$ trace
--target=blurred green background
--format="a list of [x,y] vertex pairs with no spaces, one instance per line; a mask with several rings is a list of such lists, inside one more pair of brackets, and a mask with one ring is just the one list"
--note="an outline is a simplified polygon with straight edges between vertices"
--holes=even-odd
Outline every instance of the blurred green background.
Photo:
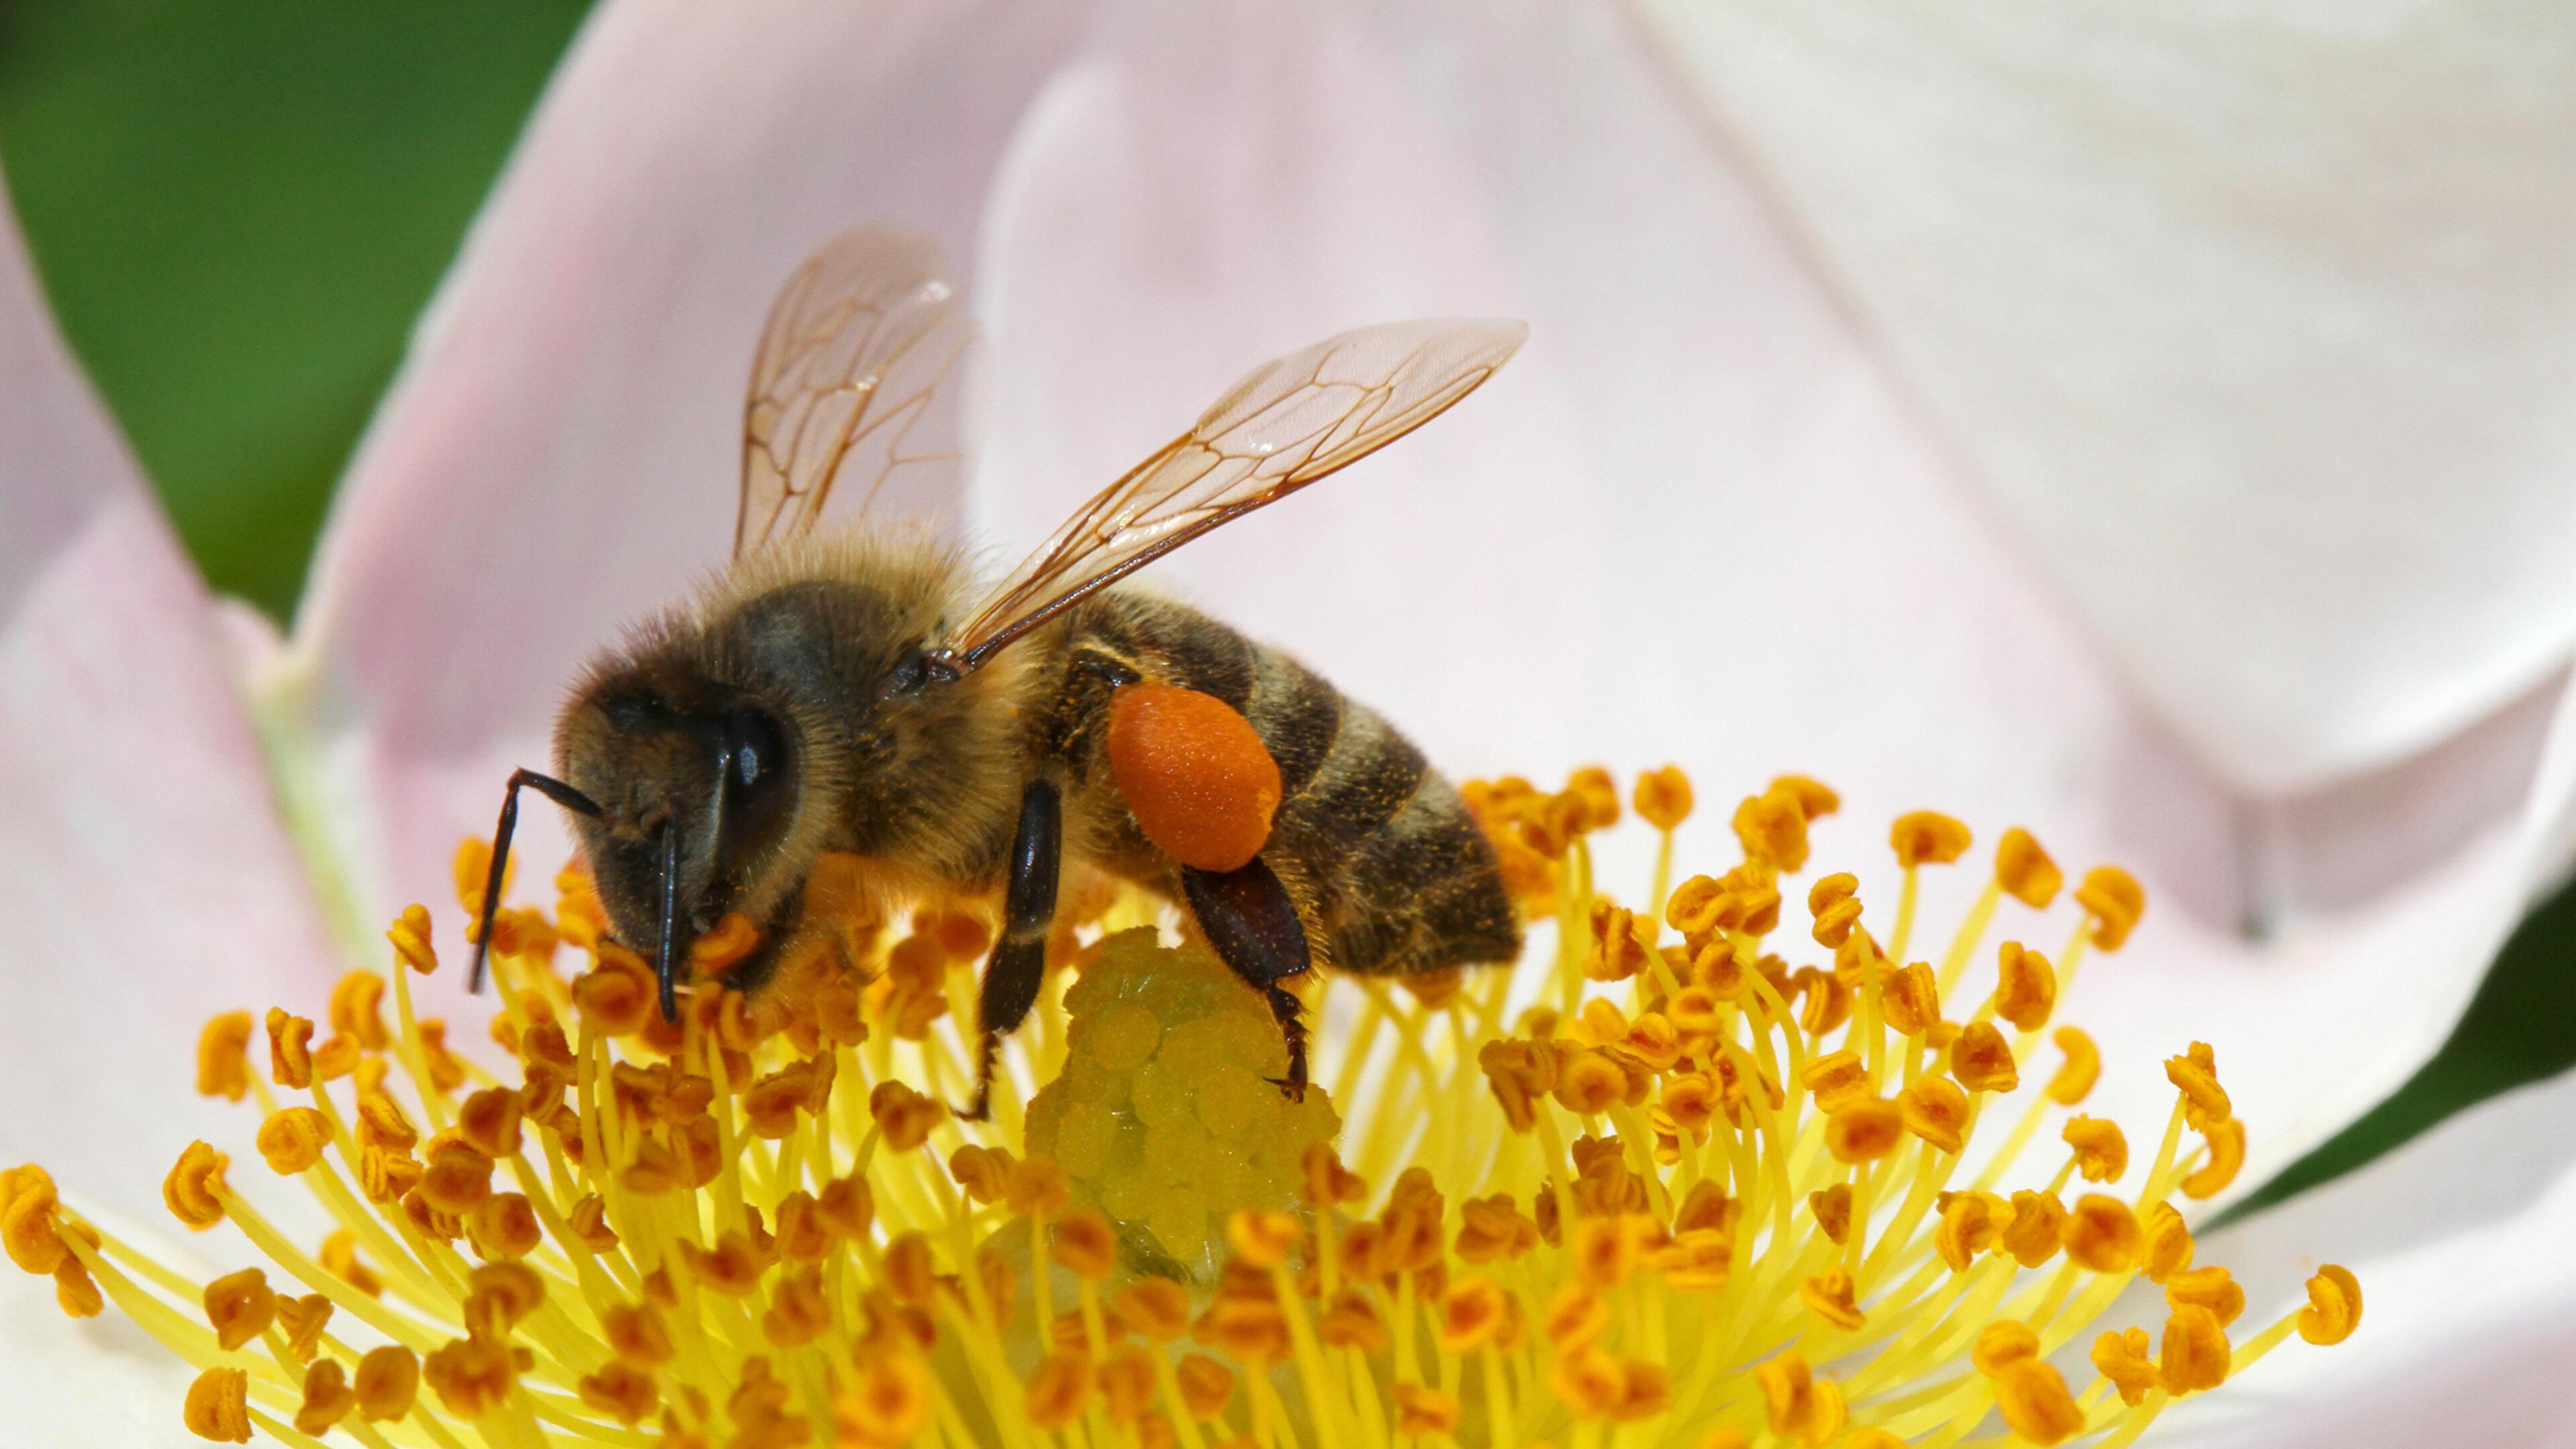
[[283,618],[293,607],[330,489],[398,359],[408,328],[444,267],[586,6],[566,0],[0,0],[0,155],[16,210],[66,334],[118,417],[211,583]]
[[[331,487],[399,359],[404,340],[586,6],[571,0],[0,0],[0,155],[15,208],[66,334],[125,429],[210,583],[284,619],[292,610]],[[2355,1166],[2472,1102],[2576,1063],[2576,891],[2537,910],[2508,945],[2453,1040],[2402,1092],[2268,1186],[2256,1201],[2271,1201]]]

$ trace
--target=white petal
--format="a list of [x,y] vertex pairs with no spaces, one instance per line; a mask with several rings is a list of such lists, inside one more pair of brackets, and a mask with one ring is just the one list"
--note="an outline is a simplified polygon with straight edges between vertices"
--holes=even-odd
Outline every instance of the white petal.
[[221,657],[205,593],[102,409],[74,368],[39,295],[13,220],[0,214],[0,549],[0,835],[0,976],[10,987],[0,1044],[0,1159],[43,1161],[63,1183],[130,1212],[157,1211],[159,1179],[180,1148],[228,1115],[192,1096],[195,1037],[208,1016],[226,1009],[321,1000],[336,972],[294,853],[281,827],[255,735]]
[[[2251,1308],[2239,1337],[2304,1301],[2303,1281],[2323,1261],[2352,1268],[2362,1287],[2365,1315],[2353,1338],[2327,1349],[2290,1341],[2218,1393],[2178,1406],[2173,1443],[2214,1448],[2440,1444],[2576,1445],[2576,1408],[2566,1395],[2563,1369],[2576,1350],[2576,1149],[2576,1074],[2484,1103],[2357,1173],[2201,1242],[2200,1261],[2226,1263],[2245,1286]],[[2152,1313],[2152,1300],[2121,1305]]]
[[1718,110],[1737,128],[1981,480],[2139,687],[2232,779],[2268,789],[2294,789],[2418,750],[2529,687],[2564,657],[2576,612],[2576,254],[2564,241],[2576,224],[2576,27],[2547,5],[2085,6],[1771,5],[1660,0],[1653,7]]
[[[584,28],[426,321],[329,523],[295,641],[311,673],[301,708],[360,898],[378,916],[418,899],[449,915],[448,854],[465,834],[488,833],[508,768],[547,763],[550,719],[581,662],[651,610],[685,595],[730,547],[739,463],[742,393],[754,341],[773,293],[813,246],[851,223],[888,216],[926,227],[968,257],[993,156],[1073,17],[1050,10],[971,14],[943,6],[788,3],[736,7],[634,0],[602,7]],[[530,812],[531,859],[551,863],[565,850],[550,809]],[[953,497],[913,498],[915,512],[952,510]]]
[[[2536,854],[2522,815],[2568,798],[2559,775],[2533,800],[2538,739],[2556,699],[2543,692],[2459,750],[2411,763],[2366,789],[2275,812],[2308,909],[2250,941],[2243,885],[2258,849],[2237,807],[2138,708],[1972,496],[1682,91],[1662,82],[1639,38],[1609,17],[1555,7],[1414,4],[1355,19],[1331,7],[1169,11],[1102,31],[1034,109],[1004,168],[976,279],[991,330],[991,427],[971,516],[996,545],[1030,546],[1079,500],[1171,434],[1252,362],[1359,320],[1463,311],[1528,317],[1532,340],[1490,386],[1385,454],[1155,566],[1147,576],[1294,650],[1400,723],[1455,773],[1681,760],[1700,781],[1703,818],[1685,830],[1684,866],[1726,864],[1731,802],[1784,770],[1812,771],[1846,791],[1847,813],[1820,829],[1818,869],[1862,869],[1878,932],[1892,913],[1885,821],[1929,805],[1966,816],[1989,843],[2009,823],[2030,825],[2073,871],[2107,857],[2137,869],[2154,904],[2128,949],[2087,967],[2061,1017],[2094,1029],[2111,1064],[2098,1105],[2152,1135],[2173,1100],[2157,1063],[2203,1038],[2256,1130],[2248,1185],[2393,1089],[2438,1045],[2519,909]],[[1947,927],[1978,881],[1970,867],[1933,874],[1923,919]],[[2044,924],[2008,910],[1996,929],[2056,952],[2073,919],[2065,904]],[[1642,894],[1644,840],[1630,830],[1603,878],[1627,900]]]
[[198,1449],[204,1445],[182,1425],[182,1407],[195,1371],[112,1307],[95,1319],[70,1321],[56,1305],[52,1281],[10,1270],[0,1274],[0,1404],[7,1404],[9,1442],[63,1449]]

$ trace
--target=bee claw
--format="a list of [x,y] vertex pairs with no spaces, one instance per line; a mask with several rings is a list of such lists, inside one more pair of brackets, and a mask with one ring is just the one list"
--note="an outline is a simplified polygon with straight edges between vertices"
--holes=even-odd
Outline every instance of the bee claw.
[[1305,1081],[1292,1078],[1263,1078],[1270,1084],[1279,1088],[1284,1096],[1292,1103],[1302,1103],[1308,1085]]

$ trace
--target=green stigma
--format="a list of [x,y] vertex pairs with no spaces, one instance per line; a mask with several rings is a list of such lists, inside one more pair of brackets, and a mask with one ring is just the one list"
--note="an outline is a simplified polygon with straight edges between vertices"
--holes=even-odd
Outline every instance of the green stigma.
[[1286,1046],[1270,1009],[1202,945],[1163,947],[1151,927],[1112,934],[1063,998],[1070,1017],[1066,1067],[1030,1104],[1026,1141],[1030,1156],[1052,1158],[1070,1177],[1075,1198],[1095,1206],[1119,1225],[1125,1252],[1136,1268],[1203,1278],[1212,1272],[1226,1215],[1236,1210],[1291,1208],[1307,1149],[1333,1140],[1340,1122],[1320,1086],[1293,1104],[1273,1081],[1287,1072]]

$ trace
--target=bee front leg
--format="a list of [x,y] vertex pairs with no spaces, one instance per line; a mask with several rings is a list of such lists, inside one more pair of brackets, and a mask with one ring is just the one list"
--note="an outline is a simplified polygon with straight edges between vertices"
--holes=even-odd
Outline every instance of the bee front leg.
[[1026,787],[1011,858],[1005,898],[1002,934],[981,983],[975,1093],[971,1106],[957,1114],[970,1120],[983,1120],[988,1115],[993,1062],[999,1038],[1021,1025],[1036,999],[1043,981],[1045,950],[1055,911],[1060,873],[1062,831],[1060,793],[1056,784],[1040,778]]
[[1308,1082],[1306,1036],[1299,1018],[1301,1002],[1279,983],[1307,972],[1312,962],[1303,923],[1283,882],[1259,857],[1234,871],[1212,872],[1185,865],[1180,869],[1184,892],[1194,915],[1215,951],[1242,980],[1264,994],[1281,1028],[1290,1061],[1286,1078],[1274,1080],[1291,1100],[1302,1100]]

